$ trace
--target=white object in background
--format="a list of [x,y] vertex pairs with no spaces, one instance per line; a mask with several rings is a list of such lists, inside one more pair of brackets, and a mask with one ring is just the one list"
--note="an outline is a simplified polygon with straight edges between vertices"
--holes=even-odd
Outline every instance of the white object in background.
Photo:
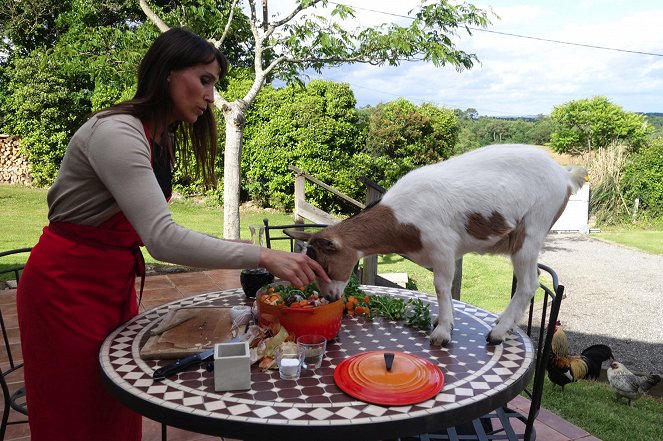
[[215,391],[245,390],[251,388],[250,355],[248,342],[234,342],[230,343],[221,343],[215,345],[214,360],[214,377]]
[[551,228],[551,231],[575,231],[588,232],[590,186],[586,183],[576,194],[571,195],[564,211],[560,217]]
[[251,320],[252,314],[251,307],[246,305],[236,305],[231,307],[230,313],[231,319],[233,323],[233,326],[238,326],[245,325]]

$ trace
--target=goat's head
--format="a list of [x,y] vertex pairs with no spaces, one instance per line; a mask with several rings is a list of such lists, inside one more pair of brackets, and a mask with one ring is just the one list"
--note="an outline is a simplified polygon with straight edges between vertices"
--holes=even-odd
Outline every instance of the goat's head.
[[306,232],[298,230],[288,230],[287,234],[296,239],[307,242],[306,253],[309,257],[316,261],[320,264],[331,279],[331,283],[325,283],[318,280],[318,285],[323,295],[332,301],[341,298],[354,268],[358,260],[361,256],[358,250],[346,244],[337,236],[326,229],[315,233]]

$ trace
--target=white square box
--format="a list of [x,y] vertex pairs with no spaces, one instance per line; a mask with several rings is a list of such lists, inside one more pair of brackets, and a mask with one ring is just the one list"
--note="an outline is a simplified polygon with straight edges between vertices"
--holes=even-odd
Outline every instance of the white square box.
[[250,357],[248,342],[234,342],[230,343],[221,343],[215,345],[214,360],[214,371],[215,391],[220,391],[241,390],[250,389],[251,384]]

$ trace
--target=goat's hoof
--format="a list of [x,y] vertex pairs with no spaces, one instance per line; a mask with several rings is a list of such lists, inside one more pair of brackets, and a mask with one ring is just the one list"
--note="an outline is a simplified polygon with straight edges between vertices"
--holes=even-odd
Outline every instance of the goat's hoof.
[[447,331],[438,325],[433,330],[430,335],[430,341],[432,345],[444,347],[451,341],[451,329]]
[[489,332],[486,337],[486,341],[491,345],[498,345],[502,343],[504,339],[493,335],[492,332]]
[[450,341],[450,339],[443,339],[439,341],[436,341],[431,338],[430,343],[435,346],[446,347]]

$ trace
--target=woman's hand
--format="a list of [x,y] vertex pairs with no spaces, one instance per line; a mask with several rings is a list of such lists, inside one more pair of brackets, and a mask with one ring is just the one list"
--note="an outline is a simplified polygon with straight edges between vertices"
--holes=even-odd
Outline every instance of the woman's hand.
[[265,268],[271,273],[278,278],[288,280],[293,286],[305,286],[317,279],[319,279],[326,283],[331,281],[319,263],[302,253],[295,253],[276,250],[261,247],[259,266]]

